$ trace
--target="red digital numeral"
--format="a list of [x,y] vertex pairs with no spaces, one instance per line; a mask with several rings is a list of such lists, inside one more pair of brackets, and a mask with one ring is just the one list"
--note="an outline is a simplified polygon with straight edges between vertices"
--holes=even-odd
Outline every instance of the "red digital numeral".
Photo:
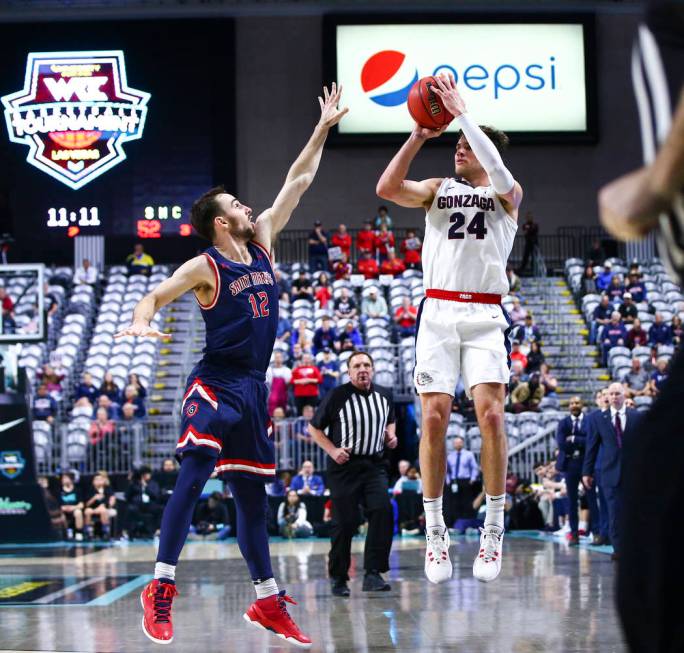
[[267,317],[269,315],[268,300],[268,296],[266,292],[261,291],[257,293],[260,303],[257,307],[257,301],[253,293],[249,295],[249,301],[253,311],[253,318]]
[[137,220],[137,234],[138,238],[161,238],[161,223],[157,220]]

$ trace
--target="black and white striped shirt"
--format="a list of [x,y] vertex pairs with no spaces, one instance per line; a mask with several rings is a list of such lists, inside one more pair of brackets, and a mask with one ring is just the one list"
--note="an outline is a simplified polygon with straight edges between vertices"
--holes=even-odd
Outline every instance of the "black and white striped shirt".
[[370,456],[383,452],[384,447],[384,437],[386,425],[395,423],[394,405],[391,390],[372,384],[368,392],[356,388],[350,382],[332,389],[323,399],[310,423],[319,430],[329,429],[327,435],[337,447],[350,447],[353,455]]

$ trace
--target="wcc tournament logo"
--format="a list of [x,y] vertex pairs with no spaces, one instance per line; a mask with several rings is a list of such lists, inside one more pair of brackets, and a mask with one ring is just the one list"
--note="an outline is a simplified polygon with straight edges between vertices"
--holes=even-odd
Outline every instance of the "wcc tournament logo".
[[23,90],[1,97],[10,141],[29,145],[28,162],[74,190],[78,189],[127,158],[122,147],[125,142],[141,138],[147,111],[148,93],[127,87],[123,51],[29,53]]
[[22,473],[25,466],[25,460],[19,451],[2,451],[0,454],[0,473],[7,478],[11,480],[17,478]]
[[[418,72],[416,68],[405,65],[406,56],[401,52],[390,50],[384,50],[373,55],[367,60],[362,69],[361,76],[361,87],[366,94],[373,92],[378,94],[368,96],[370,100],[379,105],[389,107],[397,106],[406,102],[412,85],[418,80]],[[396,85],[402,85],[397,90]]]

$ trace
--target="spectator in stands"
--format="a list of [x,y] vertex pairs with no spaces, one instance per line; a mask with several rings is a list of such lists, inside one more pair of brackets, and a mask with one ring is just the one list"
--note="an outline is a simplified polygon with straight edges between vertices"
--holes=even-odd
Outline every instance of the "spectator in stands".
[[294,490],[289,490],[286,500],[281,503],[278,509],[277,520],[280,534],[284,537],[290,538],[307,537],[313,535],[313,527],[307,520],[307,511],[306,506]]
[[14,303],[12,299],[6,290],[4,286],[0,285],[0,305],[3,315],[3,319],[7,315],[12,313],[14,309]]
[[288,403],[288,389],[291,379],[291,370],[283,364],[283,353],[277,350],[274,354],[274,362],[270,368],[271,380],[267,407],[269,415],[273,416],[274,412],[279,408],[286,411]]
[[522,260],[521,264],[517,272],[519,274],[526,270],[528,263],[530,259],[534,260],[533,257],[535,251],[538,247],[538,240],[539,228],[538,224],[534,222],[532,211],[527,211],[526,216],[526,220],[522,227],[525,242]]
[[652,345],[662,344],[667,345],[672,345],[672,335],[670,327],[663,320],[662,313],[656,312],[654,321],[649,330],[649,343]]
[[75,271],[73,279],[76,285],[85,285],[94,286],[98,279],[98,270],[91,264],[90,259],[84,258],[82,262],[82,266]]
[[37,421],[46,421],[50,424],[53,424],[57,415],[58,409],[57,403],[53,397],[49,395],[47,385],[41,384],[38,388],[36,394],[33,399],[32,412],[33,419]]
[[297,322],[297,330],[292,335],[291,343],[294,348],[295,343],[301,347],[303,352],[311,350],[312,343],[308,331],[308,325],[307,320],[302,318]]
[[393,223],[392,218],[389,216],[387,207],[383,205],[378,207],[377,214],[374,221],[374,225],[376,230],[380,230],[384,226],[386,226],[388,230],[392,230]]
[[507,265],[506,270],[506,275],[508,280],[509,288],[509,293],[519,293],[521,285],[520,278],[513,269],[511,265]]
[[132,385],[127,385],[124,391],[124,400],[120,410],[125,414],[127,405],[132,405],[135,409],[134,413],[136,418],[141,418],[145,416],[146,412],[144,402],[138,393],[136,386],[131,384]]
[[305,460],[302,464],[299,473],[293,477],[290,486],[290,490],[294,491],[299,495],[322,496],[325,490],[325,485],[321,476],[315,474],[313,462],[309,460]]
[[232,529],[230,522],[228,509],[225,504],[224,498],[220,491],[213,491],[206,501],[199,502],[196,509],[194,517],[194,526],[191,527],[191,531],[198,535],[221,541],[226,539],[230,536]]
[[74,528],[76,541],[82,541],[84,524],[83,515],[83,510],[84,506],[82,501],[80,492],[75,485],[74,480],[71,474],[65,473],[61,477],[61,487],[59,500],[62,512],[65,518],[67,525],[67,539],[72,539],[74,536]]
[[291,293],[291,284],[279,268],[275,268],[275,281],[278,287],[279,293],[279,297],[285,294],[289,296]]
[[278,319],[276,335],[276,342],[286,343],[289,347],[291,339],[292,331],[292,326],[288,318],[281,312]]
[[375,254],[379,262],[382,263],[389,258],[389,250],[394,250],[395,243],[395,239],[393,234],[385,224],[383,224],[376,233],[374,243]]
[[313,230],[310,232],[308,240],[309,248],[309,268],[311,272],[328,269],[328,238],[326,232],[323,230],[321,221],[315,221]]
[[292,300],[303,299],[314,303],[314,291],[310,280],[307,275],[306,271],[301,269],[298,276],[292,283]]
[[120,409],[119,421],[126,423],[136,422],[139,417],[137,407],[134,403],[125,403]]
[[46,386],[49,394],[58,400],[61,398],[62,390],[61,382],[64,378],[64,374],[57,373],[57,372],[50,364],[46,363],[37,373],[37,377],[41,384]]
[[160,493],[160,501],[165,505],[174,490],[178,474],[178,466],[176,460],[172,458],[168,458],[163,460],[160,470],[154,473],[152,478],[158,485]]
[[587,265],[586,269],[581,281],[580,291],[582,295],[590,294],[594,294],[598,293],[597,278],[593,268],[591,265]]
[[521,382],[526,382],[528,379],[524,371],[524,367],[521,360],[511,360],[511,374],[508,387],[509,393],[508,398],[510,401],[510,395]]
[[523,325],[525,318],[527,315],[527,310],[522,307],[519,297],[513,297],[513,305],[511,310],[509,314],[511,321],[514,326]]
[[612,263],[608,260],[604,265],[602,271],[597,275],[596,283],[598,290],[602,292],[606,292],[611,284],[613,276],[612,267]]
[[679,315],[675,315],[672,319],[670,326],[671,337],[671,341],[674,346],[678,348],[680,347],[684,338],[684,328],[682,325],[682,320]]
[[341,251],[346,257],[347,261],[350,259],[351,255],[352,238],[348,232],[345,224],[340,224],[337,230],[333,235],[331,239],[331,245],[334,247],[339,247]]
[[410,466],[406,471],[395,483],[392,490],[392,494],[396,496],[403,493],[405,491],[412,491],[422,495],[422,482],[418,470],[414,467]]
[[339,337],[339,347],[340,351],[352,351],[362,346],[362,337],[352,321],[349,321],[342,332]]
[[93,383],[91,374],[87,372],[83,372],[82,379],[76,389],[75,396],[77,400],[83,397],[87,398],[91,404],[95,403],[99,394],[98,389]]
[[512,412],[519,413],[527,411],[540,412],[539,404],[544,396],[544,388],[540,383],[540,375],[536,373],[529,376],[529,381],[520,383],[511,394]]
[[637,269],[633,271],[630,271],[627,282],[625,285],[627,291],[631,294],[634,301],[636,304],[647,301],[647,290],[644,282],[643,282]]
[[638,319],[638,309],[632,298],[632,294],[626,291],[623,295],[623,303],[619,306],[618,310],[625,324],[633,324],[636,319]]
[[134,372],[128,373],[128,378],[127,385],[133,385],[138,393],[138,398],[143,401],[144,401],[147,395],[146,387],[142,383],[138,374]]
[[315,283],[315,299],[318,303],[321,309],[325,309],[332,296],[332,290],[329,277],[326,273],[322,273]]
[[607,358],[609,349],[616,346],[624,346],[626,342],[627,332],[618,311],[613,311],[609,323],[602,329],[601,338],[603,353],[603,361],[604,367],[607,363]]
[[523,325],[517,327],[513,330],[512,335],[513,339],[520,341],[521,344],[529,345],[533,342],[541,342],[541,333],[538,327],[534,324],[532,315],[529,313],[525,316]]
[[368,295],[363,299],[361,312],[362,314],[362,318],[382,318],[388,316],[388,309],[387,304],[383,296],[379,292],[377,286],[371,286],[368,291]]
[[336,319],[354,319],[357,315],[357,307],[356,300],[351,295],[348,288],[343,286],[340,291],[340,295],[334,305]]
[[115,431],[115,426],[114,421],[110,419],[106,408],[102,407],[99,407],[96,412],[96,419],[92,421],[89,430],[89,437],[91,445],[96,445],[107,437],[112,436]]
[[152,478],[152,472],[149,467],[144,466],[131,473],[131,482],[125,493],[125,498],[128,508],[126,518],[126,530],[130,538],[137,536],[150,538],[158,531],[163,507],[161,502],[159,486]]
[[396,256],[394,248],[388,248],[388,255],[386,260],[381,263],[380,270],[380,274],[388,274],[395,277],[401,274],[405,271],[406,267],[403,260],[397,256]]
[[[317,363],[323,378],[320,390],[321,396],[325,396],[330,390],[337,386],[340,374],[339,369],[339,362],[332,358],[332,348],[323,348],[323,359]],[[335,342],[335,346],[339,346],[339,342]]]
[[525,354],[521,351],[520,346],[521,344],[519,340],[512,340],[512,348],[510,356],[511,361],[515,361],[517,360],[521,362],[523,369],[527,368],[527,358]]
[[658,359],[656,370],[651,375],[649,382],[649,390],[648,394],[655,396],[660,392],[669,375],[668,363],[669,363],[667,358],[662,357]]
[[403,261],[406,269],[411,269],[422,270],[421,261],[422,242],[413,229],[408,229],[406,236],[401,242],[400,246],[400,250],[404,258]]
[[108,418],[116,420],[120,416],[120,411],[119,404],[114,402],[110,399],[108,395],[103,394],[98,397],[97,404],[94,410],[93,418],[96,418],[96,411],[100,408],[104,408],[107,412]]
[[528,375],[540,371],[541,366],[545,361],[545,357],[541,349],[538,341],[536,339],[530,343],[530,350],[527,356],[527,363],[525,370]]
[[558,386],[558,379],[551,373],[549,364],[545,362],[540,365],[540,382],[544,389],[544,396],[551,397],[555,397]]
[[650,395],[649,378],[648,373],[642,368],[640,358],[634,357],[631,362],[631,369],[623,379],[623,384],[625,391],[625,397],[632,398],[638,396]]
[[615,274],[611,279],[611,281],[606,291],[608,294],[613,304],[618,304],[622,302],[623,295],[625,290],[620,275]]
[[411,304],[411,299],[407,296],[402,297],[402,304],[395,311],[394,319],[399,331],[399,334],[401,338],[411,337],[415,335],[417,316],[417,308]]
[[585,260],[588,265],[594,265],[592,266],[600,265],[605,259],[605,252],[603,248],[599,239],[593,239],[591,246],[587,251],[585,256]]
[[336,330],[333,325],[332,319],[328,316],[324,316],[322,319],[322,325],[315,332],[313,340],[313,354],[316,355],[326,348],[334,349],[338,346],[338,338]]
[[91,418],[94,414],[94,406],[87,397],[81,397],[75,401],[74,406],[71,412],[72,417],[82,417]]
[[86,533],[89,539],[94,539],[93,519],[96,518],[100,521],[102,538],[104,540],[109,540],[110,536],[110,521],[112,516],[116,515],[116,499],[105,477],[98,473],[93,477],[91,487],[86,496],[84,504],[84,517]]
[[595,344],[599,332],[601,328],[606,326],[609,324],[613,310],[613,306],[610,302],[610,297],[605,292],[601,297],[599,304],[594,308],[593,315],[593,319],[590,328],[590,342]]
[[371,225],[371,221],[364,221],[364,226],[358,233],[356,243],[357,249],[360,255],[362,255],[366,252],[373,254],[375,242],[375,233]]
[[128,256],[126,260],[126,264],[130,274],[141,274],[149,276],[155,261],[150,255],[145,253],[142,243],[135,243],[133,253]]
[[118,386],[115,382],[112,373],[108,371],[105,374],[99,390],[99,395],[106,395],[110,400],[110,401],[118,404],[121,400],[121,392]]
[[293,368],[301,363],[304,352],[303,347],[297,342],[292,345],[291,354],[291,358],[288,364]]
[[359,274],[363,274],[366,279],[376,279],[379,274],[379,268],[377,262],[373,257],[373,253],[370,251],[363,251],[357,263],[357,270]]
[[353,270],[352,266],[346,254],[342,253],[341,258],[335,261],[331,264],[331,268],[336,280],[349,280]]
[[50,291],[48,282],[44,282],[44,311],[50,324],[53,317],[59,309],[60,301],[58,297],[54,292]]
[[[473,495],[472,488],[479,476],[479,467],[473,453],[465,448],[465,440],[460,436],[456,436],[453,441],[453,450],[447,456],[446,464],[447,470],[446,483],[449,488],[449,520],[448,525],[452,526],[456,520],[473,517]],[[458,530],[464,533],[466,529],[459,526]]]
[[411,466],[410,462],[407,460],[400,460],[397,465],[397,469],[398,477],[393,474],[390,475],[390,483],[396,483],[395,479],[399,480],[406,477],[408,471]]
[[633,327],[627,334],[625,345],[630,349],[639,346],[648,346],[648,333],[642,327],[640,319],[636,318],[633,323]]
[[314,406],[318,405],[319,399],[319,386],[322,384],[323,378],[320,371],[313,362],[313,358],[310,354],[304,353],[302,359],[302,364],[293,369],[291,382],[294,388],[294,398],[298,416],[301,415],[304,405],[310,405]]

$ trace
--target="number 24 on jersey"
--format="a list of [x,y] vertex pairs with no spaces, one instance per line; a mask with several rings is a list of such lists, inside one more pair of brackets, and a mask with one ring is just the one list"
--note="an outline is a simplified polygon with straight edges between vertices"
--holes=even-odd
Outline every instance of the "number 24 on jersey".
[[456,239],[461,240],[466,237],[465,232],[475,236],[476,240],[481,240],[485,238],[487,231],[485,220],[485,212],[481,211],[475,214],[466,227],[464,232],[463,228],[466,220],[466,216],[460,212],[453,213],[449,218],[451,225],[448,232],[448,240]]

